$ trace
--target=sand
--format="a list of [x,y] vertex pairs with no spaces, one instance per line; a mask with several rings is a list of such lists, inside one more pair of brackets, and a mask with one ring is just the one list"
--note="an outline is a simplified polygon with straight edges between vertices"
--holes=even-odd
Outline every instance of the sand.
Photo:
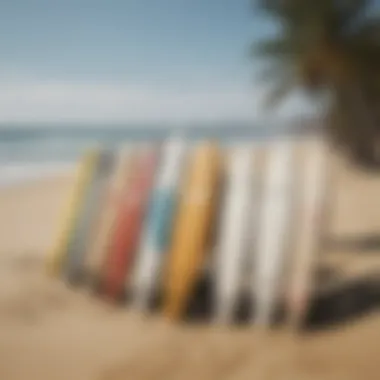
[[[193,323],[175,325],[162,319],[158,315],[142,316],[130,309],[107,306],[84,290],[69,289],[58,280],[47,278],[43,271],[43,263],[57,231],[61,207],[72,185],[73,174],[35,181],[0,190],[0,380],[97,380],[184,379],[317,380],[380,379],[380,324],[379,303],[369,305],[361,315],[337,323],[334,328],[323,328],[318,331],[294,335],[282,327],[262,335],[247,325],[225,328]],[[348,280],[375,274],[380,265],[380,178],[367,173],[361,173],[339,160],[333,160],[335,167],[333,201],[329,238],[329,250],[324,253],[323,262]]]

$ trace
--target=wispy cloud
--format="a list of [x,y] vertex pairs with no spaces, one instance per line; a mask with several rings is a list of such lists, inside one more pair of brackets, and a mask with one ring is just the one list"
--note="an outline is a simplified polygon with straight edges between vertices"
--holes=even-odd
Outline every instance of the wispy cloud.
[[[253,88],[227,85],[179,87],[175,88],[141,85],[105,83],[74,83],[55,81],[41,81],[4,81],[0,85],[0,122],[150,122],[172,122],[215,121],[228,119],[241,120],[253,120],[264,115],[261,104],[263,94],[261,90]],[[277,115],[287,114],[299,108],[299,103],[294,101],[278,110]]]

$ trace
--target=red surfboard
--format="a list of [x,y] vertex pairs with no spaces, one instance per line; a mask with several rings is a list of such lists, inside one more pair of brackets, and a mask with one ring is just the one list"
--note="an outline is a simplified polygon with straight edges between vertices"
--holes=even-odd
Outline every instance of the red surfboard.
[[153,181],[158,155],[158,150],[152,148],[138,153],[132,169],[131,178],[128,189],[120,201],[119,210],[111,239],[105,270],[104,294],[108,299],[117,300],[123,295],[127,277],[131,269],[134,257],[138,247],[145,213],[149,199]]

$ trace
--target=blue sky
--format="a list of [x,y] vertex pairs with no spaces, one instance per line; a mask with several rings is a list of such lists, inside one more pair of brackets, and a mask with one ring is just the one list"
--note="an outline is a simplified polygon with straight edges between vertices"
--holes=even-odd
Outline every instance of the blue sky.
[[[253,13],[247,0],[10,0],[0,2],[0,121],[162,121],[185,122],[196,120],[238,119],[251,120],[262,116],[261,106],[262,90],[254,83],[255,62],[248,60],[248,51],[251,41],[273,31],[275,26]],[[294,111],[299,103],[294,102],[278,112],[288,114]]]

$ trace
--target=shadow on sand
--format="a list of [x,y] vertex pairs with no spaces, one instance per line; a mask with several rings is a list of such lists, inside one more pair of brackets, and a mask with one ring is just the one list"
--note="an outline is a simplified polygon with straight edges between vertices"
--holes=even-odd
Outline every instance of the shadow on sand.
[[312,331],[331,327],[335,327],[350,322],[374,311],[380,309],[380,273],[369,275],[342,283],[330,290],[322,293],[316,296],[312,303],[305,327]]
[[[337,328],[380,309],[380,271],[362,277],[348,280],[342,280],[337,272],[321,268],[315,280],[320,284],[334,283],[334,286],[325,286],[323,290],[316,293],[311,299],[309,312],[301,329],[306,332],[314,332],[326,329]],[[212,281],[211,276],[205,275],[199,282],[188,305],[183,322],[193,324],[207,324],[212,322],[214,314],[213,306]],[[255,314],[254,303],[248,293],[241,295],[233,324],[243,326],[251,323]],[[279,305],[273,319],[273,324],[277,325],[285,322],[286,314],[284,305]],[[157,295],[149,302],[152,313],[158,311],[162,302],[161,295]],[[129,303],[131,295],[125,293],[119,302],[124,304]]]
[[[380,309],[380,272],[375,274],[342,282],[337,285],[314,296],[312,300],[308,315],[302,328],[304,331],[313,332],[325,329],[333,328],[337,328],[375,311]],[[211,321],[213,316],[211,279],[206,277],[199,282],[199,284],[189,304],[184,321],[188,323],[207,323]],[[255,312],[254,306],[248,294],[243,294],[239,302],[238,308],[235,319],[236,325],[243,325],[251,322]],[[284,307],[280,306],[279,307],[274,318],[274,325],[284,322],[285,314]]]
[[[327,286],[321,291],[315,294],[311,299],[309,312],[301,329],[306,332],[314,332],[326,329],[337,328],[380,309],[380,271],[350,280],[337,280],[340,276],[333,272],[321,270],[316,280],[321,284],[332,282],[335,286]],[[199,282],[193,293],[182,321],[191,324],[211,324],[214,317],[212,279],[206,275]],[[255,314],[254,303],[248,293],[243,293],[240,298],[234,320],[234,324],[241,327],[251,323]],[[279,305],[273,319],[274,326],[284,323],[286,318],[286,311],[284,305]],[[156,295],[150,302],[151,312],[158,312],[162,303],[161,295]],[[123,304],[131,302],[131,294],[123,294],[117,303]]]
[[338,251],[374,253],[378,253],[380,248],[380,234],[376,233],[371,233],[369,234],[354,235],[337,239],[337,238],[327,240],[325,244],[328,250]]

